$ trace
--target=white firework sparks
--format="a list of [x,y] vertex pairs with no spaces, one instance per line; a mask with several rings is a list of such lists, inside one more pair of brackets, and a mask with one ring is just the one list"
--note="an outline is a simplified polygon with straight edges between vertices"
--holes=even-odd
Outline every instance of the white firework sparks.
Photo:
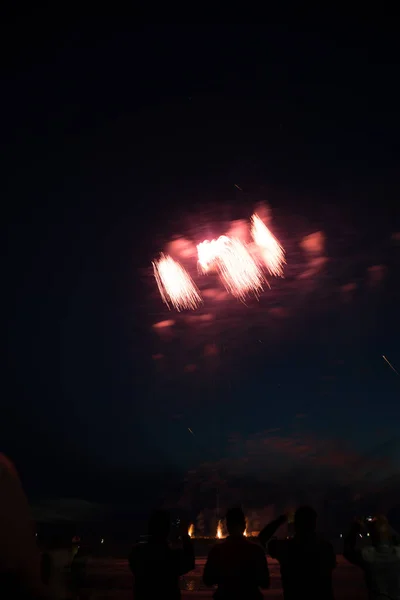
[[155,277],[161,297],[165,304],[170,308],[170,304],[179,312],[185,309],[195,310],[201,305],[202,301],[199,291],[187,271],[176,261],[170,256],[161,254],[160,258],[156,260],[152,263]]

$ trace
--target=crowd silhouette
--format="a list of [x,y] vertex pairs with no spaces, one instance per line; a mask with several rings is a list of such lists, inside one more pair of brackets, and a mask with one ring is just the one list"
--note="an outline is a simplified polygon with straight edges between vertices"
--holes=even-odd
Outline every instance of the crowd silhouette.
[[[263,598],[262,591],[271,587],[267,555],[279,561],[284,600],[333,600],[332,574],[336,566],[336,557],[332,545],[317,534],[317,513],[310,507],[304,506],[297,509],[294,516],[294,534],[292,538],[278,539],[274,535],[289,517],[283,515],[265,526],[256,539],[245,537],[246,521],[242,508],[232,508],[226,513],[227,538],[216,543],[209,553],[203,572],[203,583],[214,590],[215,600],[254,600]],[[84,582],[84,558],[76,546],[63,544],[60,539],[54,538],[46,551],[40,554],[37,546],[30,516],[29,506],[16,470],[8,458],[0,454],[0,598],[8,599],[37,600],[89,598]],[[178,600],[181,596],[179,581],[181,576],[195,569],[195,553],[186,522],[181,524],[179,548],[169,544],[171,518],[167,511],[157,510],[149,518],[147,543],[136,544],[129,555],[129,563],[133,576],[134,599],[141,600],[155,599]],[[400,538],[393,530],[385,517],[381,516],[372,519],[355,521],[344,540],[343,554],[346,560],[362,569],[370,600],[400,600]],[[368,541],[359,547],[360,536]]]

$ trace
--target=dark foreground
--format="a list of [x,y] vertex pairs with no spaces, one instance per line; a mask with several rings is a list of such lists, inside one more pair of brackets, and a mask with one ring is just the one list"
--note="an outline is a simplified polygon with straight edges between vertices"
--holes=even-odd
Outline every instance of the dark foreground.
[[[90,588],[90,600],[110,599],[121,600],[132,599],[132,579],[127,561],[119,559],[92,559],[88,565],[88,584]],[[338,566],[335,571],[334,578],[335,600],[366,600],[367,596],[365,591],[361,573],[358,569],[348,564],[342,557],[338,557]],[[205,588],[201,581],[201,577],[205,562],[205,558],[198,557],[196,561],[196,569],[182,578],[182,596],[184,600],[189,598],[193,599],[212,598],[212,590]],[[279,566],[276,561],[268,558],[271,576],[271,589],[264,593],[265,598],[277,599],[282,597],[279,572]]]

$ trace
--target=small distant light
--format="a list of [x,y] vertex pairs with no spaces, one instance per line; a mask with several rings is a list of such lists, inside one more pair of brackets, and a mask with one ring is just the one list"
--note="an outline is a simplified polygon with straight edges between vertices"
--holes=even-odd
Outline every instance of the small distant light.
[[101,544],[105,543],[104,542],[104,538],[101,539]]
[[39,536],[38,535],[38,533],[35,533],[35,537]]
[[362,538],[362,534],[360,532],[359,537]]
[[344,537],[343,536],[342,532],[341,534],[340,532],[340,538]]
[[370,535],[369,531],[366,535],[367,535],[368,538]]

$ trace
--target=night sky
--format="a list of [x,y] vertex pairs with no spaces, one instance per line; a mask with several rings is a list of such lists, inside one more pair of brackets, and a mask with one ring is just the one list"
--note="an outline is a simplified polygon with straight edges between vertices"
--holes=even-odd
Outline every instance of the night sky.
[[[400,377],[382,360],[384,354],[400,372],[399,319],[400,218],[398,45],[395,33],[376,27],[324,28],[271,26],[159,26],[59,21],[49,31],[38,12],[7,24],[2,61],[2,195],[6,209],[2,219],[7,244],[2,280],[7,345],[0,422],[0,448],[16,461],[30,495],[78,496],[100,501],[122,494],[136,496],[135,483],[147,481],[148,494],[165,480],[180,482],[186,472],[223,464],[241,477],[268,472],[281,474],[300,464],[341,480],[368,455],[391,473],[399,469],[398,436]],[[225,233],[236,220],[248,220],[258,203],[268,206],[271,228],[286,250],[285,278],[270,280],[271,289],[246,306],[213,288],[200,312],[177,315],[160,302],[150,261],[177,239],[191,244]],[[156,325],[173,319],[171,327]]]

